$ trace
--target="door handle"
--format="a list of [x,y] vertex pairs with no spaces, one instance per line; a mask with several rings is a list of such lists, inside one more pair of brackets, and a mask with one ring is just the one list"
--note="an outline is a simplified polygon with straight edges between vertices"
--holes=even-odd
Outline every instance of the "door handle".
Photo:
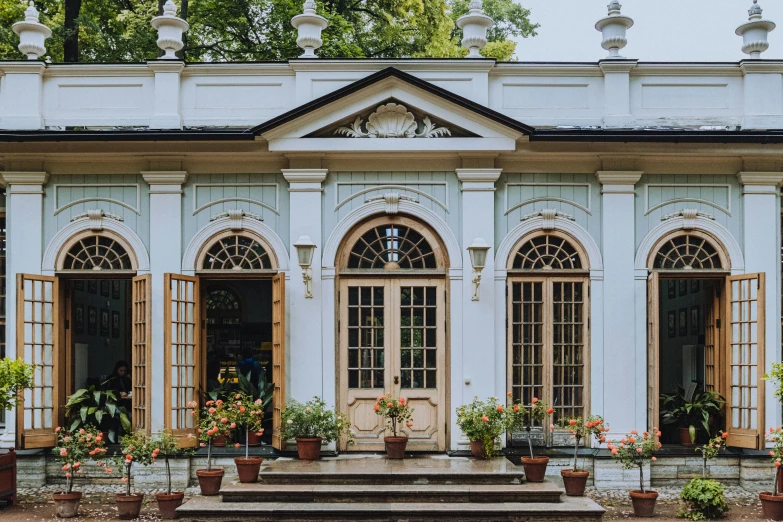
[[393,382],[395,385],[399,384],[399,376],[395,376],[393,380]]

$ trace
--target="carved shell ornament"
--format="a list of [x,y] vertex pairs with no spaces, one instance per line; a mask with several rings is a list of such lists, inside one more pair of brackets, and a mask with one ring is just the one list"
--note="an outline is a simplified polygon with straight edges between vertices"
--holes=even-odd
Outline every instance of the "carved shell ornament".
[[356,138],[427,138],[447,136],[452,135],[447,127],[438,127],[426,115],[422,121],[423,128],[421,132],[417,133],[418,124],[414,116],[405,106],[391,102],[380,106],[369,116],[364,130],[362,130],[363,119],[359,115],[350,126],[336,128],[335,134]]

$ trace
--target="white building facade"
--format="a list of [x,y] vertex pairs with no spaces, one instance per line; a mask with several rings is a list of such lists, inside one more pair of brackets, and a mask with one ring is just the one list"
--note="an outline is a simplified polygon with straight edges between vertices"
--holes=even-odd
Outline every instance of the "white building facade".
[[[783,123],[783,61],[751,59],[735,63],[649,63],[617,56],[591,63],[497,63],[492,60],[292,60],[281,63],[186,63],[170,58],[138,64],[48,64],[36,58],[0,64],[0,152],[6,224],[5,353],[36,364],[36,387],[25,394],[24,407],[6,419],[4,442],[28,449],[51,446],[67,395],[110,374],[115,360],[126,360],[132,371],[133,427],[153,432],[169,428],[182,437],[195,430],[185,405],[218,382],[235,377],[235,364],[261,365],[276,389],[268,444],[284,449],[274,433],[285,401],[319,396],[350,416],[357,443],[344,451],[380,450],[383,427],[370,408],[384,391],[408,397],[416,411],[408,448],[427,451],[465,450],[468,443],[455,424],[455,409],[477,397],[541,398],[562,414],[602,415],[616,434],[660,425],[659,396],[680,386],[720,392],[727,399],[726,418],[713,427],[729,431],[729,445],[749,451],[763,449],[765,428],[782,424],[780,407],[763,375],[781,356],[781,213],[779,188],[783,177]],[[538,433],[540,443],[557,448],[566,435]],[[629,25],[617,11],[614,26]]]

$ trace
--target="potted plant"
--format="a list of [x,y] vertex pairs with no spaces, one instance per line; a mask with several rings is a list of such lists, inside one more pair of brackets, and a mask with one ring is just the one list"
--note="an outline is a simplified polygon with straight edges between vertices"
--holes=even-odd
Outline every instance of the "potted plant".
[[[261,399],[254,400],[248,395],[239,393],[234,396],[234,401],[227,405],[227,416],[220,419],[221,424],[228,422],[231,430],[240,429],[245,431],[245,456],[234,458],[240,482],[245,483],[256,483],[263,457],[249,457],[249,432],[257,433],[260,437],[263,433],[263,420],[264,414],[263,403]],[[236,443],[237,448],[241,445]]]
[[[78,491],[73,491],[73,481],[76,475],[82,475],[82,461],[86,462],[93,457],[103,455],[106,451],[102,435],[97,429],[88,426],[73,432],[68,432],[60,427],[55,428],[57,436],[57,444],[53,451],[62,465],[66,480],[66,486],[64,491],[53,494],[56,516],[62,518],[71,518],[77,516],[82,493]],[[103,467],[106,465],[98,459],[99,466]]]
[[132,475],[132,467],[134,463],[145,466],[151,464],[161,451],[154,447],[148,437],[143,432],[135,432],[124,435],[120,440],[122,457],[117,462],[122,466],[123,472],[122,480],[126,485],[126,492],[115,496],[117,504],[119,519],[128,520],[138,518],[144,498],[144,493],[131,493]]
[[378,397],[374,406],[375,413],[385,418],[386,424],[386,429],[390,430],[393,435],[384,437],[385,447],[388,459],[400,459],[404,458],[405,449],[408,441],[408,437],[403,435],[402,428],[403,423],[409,428],[413,426],[412,419],[412,414],[414,410],[410,408],[405,398],[401,397],[398,399],[393,398],[390,394]]
[[69,424],[69,432],[85,426],[94,426],[107,435],[103,438],[108,442],[117,442],[119,438],[118,425],[127,433],[131,431],[131,424],[128,412],[124,407],[118,405],[117,397],[112,390],[100,390],[93,385],[88,388],[78,390],[68,398],[65,411]]
[[780,493],[780,475],[779,471],[783,461],[783,428],[779,427],[771,428],[766,438],[767,442],[773,444],[769,452],[772,464],[775,468],[775,472],[772,492],[760,492],[759,497],[762,507],[762,511],[765,519],[769,519],[777,521],[783,520],[783,494]]
[[497,397],[490,397],[486,402],[474,397],[473,403],[461,406],[457,410],[457,424],[463,433],[470,441],[471,455],[478,458],[489,459],[495,455],[498,439],[508,429],[508,419],[504,406],[498,402]]
[[591,416],[586,421],[581,417],[564,418],[560,420],[559,424],[561,428],[567,429],[574,437],[574,452],[572,469],[562,469],[561,473],[567,496],[584,496],[587,480],[589,476],[589,471],[578,468],[578,451],[580,442],[591,435],[594,437],[599,444],[606,441],[606,433],[610,430],[604,423],[603,418],[599,416]]
[[[34,365],[24,363],[22,359],[6,358],[0,359],[0,410],[9,412],[17,405],[23,390],[31,388],[33,383],[33,373]],[[9,505],[15,505],[17,486],[16,475],[17,455],[12,447],[6,453],[0,454],[0,499],[7,499]]]
[[193,401],[187,405],[194,410],[190,413],[198,418],[198,431],[199,447],[207,447],[207,468],[196,471],[202,496],[213,496],[218,495],[224,474],[224,469],[212,469],[211,452],[214,438],[221,436],[225,439],[226,432],[230,429],[230,425],[222,422],[222,418],[227,418],[228,413],[222,400],[208,400],[199,415],[197,402]]
[[653,427],[654,435],[643,431],[642,437],[638,435],[637,430],[633,430],[620,441],[619,446],[613,443],[607,444],[614,458],[620,461],[625,469],[639,469],[640,490],[633,490],[628,493],[632,501],[635,517],[650,517],[654,516],[655,505],[659,494],[655,491],[649,490],[645,491],[643,471],[645,463],[656,460],[654,453],[661,447],[661,443],[655,440],[662,434]]
[[172,492],[172,485],[170,463],[170,458],[174,456],[179,450],[179,446],[175,437],[169,432],[164,431],[159,433],[150,443],[153,448],[153,453],[157,452],[158,456],[162,455],[164,459],[167,483],[166,492],[155,495],[158,507],[162,519],[177,519],[176,509],[182,504],[184,497],[184,492]]
[[349,423],[346,416],[331,409],[326,409],[326,402],[319,397],[316,397],[304,404],[292,399],[282,413],[282,437],[287,440],[292,438],[296,440],[298,456],[302,460],[316,460],[320,458],[321,447],[323,443],[329,443],[341,437],[343,433],[347,432],[349,438],[348,443],[352,443],[352,436],[349,430]]
[[[547,467],[549,460],[547,456],[535,457],[532,442],[532,428],[537,424],[541,425],[546,418],[554,412],[553,408],[549,407],[535,397],[532,397],[530,405],[514,404],[511,405],[511,418],[510,427],[524,428],[527,433],[527,438],[530,456],[520,458],[523,465],[526,481],[531,482],[543,482],[545,477]],[[511,401],[511,391],[508,396]],[[550,431],[555,427],[550,425]]]
[[708,478],[707,463],[719,453],[729,433],[720,433],[707,443],[695,449],[702,454],[702,476],[694,478],[685,486],[681,493],[680,498],[686,502],[687,507],[678,511],[678,517],[693,520],[718,519],[723,518],[729,509],[724,497],[725,488],[719,481]]
[[[262,369],[257,371],[258,377],[255,383],[252,381],[253,370],[249,371],[245,374],[241,372],[239,367],[237,367],[238,383],[239,392],[250,397],[254,403],[260,400],[263,412],[265,413],[268,406],[273,399],[274,383],[266,383],[266,372]],[[246,432],[246,445],[251,446],[259,446],[261,443],[261,434],[263,430]]]
[[718,392],[695,392],[692,397],[688,397],[683,387],[677,386],[675,394],[669,395],[664,394],[661,396],[662,402],[662,407],[661,411],[662,419],[665,424],[679,424],[679,432],[680,444],[684,446],[694,446],[696,441],[700,425],[709,433],[709,422],[711,416],[721,416],[723,405],[725,401]]

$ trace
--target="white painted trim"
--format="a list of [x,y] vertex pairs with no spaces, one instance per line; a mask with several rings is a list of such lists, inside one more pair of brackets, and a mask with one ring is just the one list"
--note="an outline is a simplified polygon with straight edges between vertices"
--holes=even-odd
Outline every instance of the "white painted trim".
[[[732,192],[732,188],[730,184],[647,184],[644,188],[645,215],[649,215],[653,211],[666,205],[686,202],[690,202],[704,204],[710,206],[719,210],[730,216],[732,215],[731,204]],[[679,188],[683,187],[688,188],[723,188],[727,189],[727,207],[724,207],[715,202],[699,198],[688,197],[682,198],[677,198],[661,202],[651,207],[649,201],[649,187],[660,188]]]
[[[568,234],[578,241],[588,256],[591,278],[596,279],[602,278],[603,270],[603,262],[600,248],[588,231],[571,220],[556,216],[554,220],[554,229]],[[508,260],[514,245],[524,236],[530,233],[543,230],[544,218],[539,216],[526,220],[507,233],[497,248],[495,255],[495,273],[506,272]]]
[[[386,203],[382,201],[373,201],[357,208],[342,219],[335,227],[324,245],[322,264],[324,269],[335,268],[336,257],[343,239],[355,225],[372,216],[386,213]],[[462,268],[462,251],[457,238],[446,222],[435,213],[419,204],[407,201],[399,201],[399,213],[415,217],[432,227],[442,240],[449,256],[449,269]]]
[[[197,259],[202,248],[209,239],[222,232],[231,230],[232,219],[228,217],[223,217],[215,220],[206,225],[193,236],[185,250],[182,262],[182,273],[191,275],[195,272]],[[272,228],[260,221],[244,216],[241,221],[242,230],[257,235],[265,241],[273,250],[272,254],[277,262],[277,270],[282,271],[289,271],[289,255],[285,243]]]
[[[688,221],[695,224],[692,229],[704,232],[714,237],[720,244],[715,246],[724,248],[731,265],[731,274],[744,274],[745,267],[744,258],[741,247],[737,241],[727,229],[713,220],[702,216],[698,216]],[[643,272],[645,279],[648,269],[647,263],[652,250],[659,240],[666,235],[679,230],[683,230],[685,220],[681,215],[662,222],[649,231],[638,247],[635,260],[635,267],[638,278]]]
[[[92,231],[92,221],[86,216],[70,223],[58,231],[49,243],[44,253],[42,264],[42,275],[54,275],[57,268],[61,250],[73,236],[80,233]],[[127,244],[136,262],[136,274],[150,273],[150,259],[146,248],[140,237],[127,225],[113,219],[103,219],[102,224],[103,230],[111,232],[118,236]]]

